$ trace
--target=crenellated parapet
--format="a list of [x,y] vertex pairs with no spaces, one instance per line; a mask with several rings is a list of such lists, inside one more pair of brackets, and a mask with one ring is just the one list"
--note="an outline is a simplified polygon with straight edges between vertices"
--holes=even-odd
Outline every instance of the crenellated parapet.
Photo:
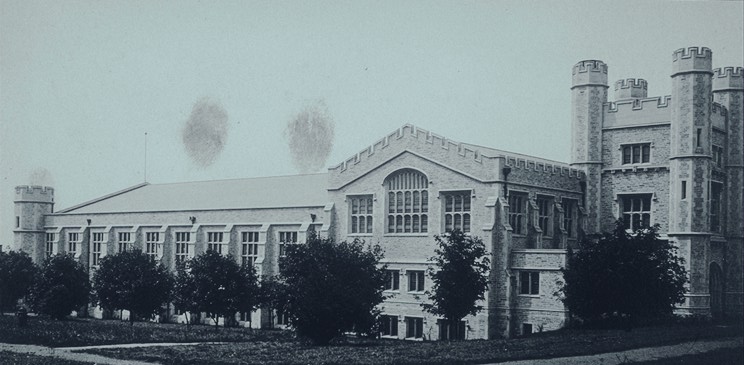
[[647,87],[648,89],[647,80],[642,79],[629,78],[616,81],[614,85],[615,87],[615,100],[634,99],[638,99],[647,98]]
[[608,87],[608,79],[607,75],[608,67],[604,62],[597,60],[585,60],[579,62],[573,66],[572,75],[572,88],[580,86],[603,86]]
[[687,48],[680,48],[673,53],[672,68],[672,77],[680,73],[705,73],[712,74],[712,51],[706,47],[689,47]]
[[634,111],[652,108],[668,108],[671,102],[671,95],[661,96],[631,100],[625,100],[607,103],[607,113],[616,113],[619,111]]
[[355,165],[390,147],[393,142],[407,138],[418,140],[434,146],[439,147],[449,155],[470,160],[481,164],[483,157],[478,150],[456,141],[451,140],[410,124],[406,124],[398,129],[334,167],[329,168],[329,170],[340,172],[346,171],[350,166]]
[[54,190],[52,187],[42,186],[17,186],[15,189],[15,202],[26,202],[49,203],[54,203]]
[[520,157],[509,156],[505,156],[506,165],[514,169],[519,169],[521,170],[538,172],[550,175],[562,176],[572,178],[583,179],[585,175],[583,171],[579,169],[571,168],[570,166],[559,164],[555,164],[545,161],[534,159],[528,159]]
[[740,67],[727,67],[723,68],[717,68],[713,70],[712,86],[713,92],[722,91],[740,91],[744,90],[744,68]]

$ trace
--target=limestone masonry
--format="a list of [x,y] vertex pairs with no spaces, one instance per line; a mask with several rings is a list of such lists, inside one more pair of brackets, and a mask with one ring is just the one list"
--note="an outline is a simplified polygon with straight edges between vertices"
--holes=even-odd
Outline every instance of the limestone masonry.
[[[491,255],[490,287],[481,312],[465,319],[466,338],[496,338],[559,328],[565,324],[568,311],[554,295],[568,249],[588,234],[612,230],[615,219],[622,218],[633,228],[660,224],[662,237],[677,244],[690,272],[689,292],[678,310],[682,314],[741,317],[744,311],[743,227],[744,173],[744,73],[741,67],[712,68],[712,51],[707,48],[690,47],[673,52],[671,65],[672,95],[648,97],[646,80],[629,78],[608,84],[606,63],[596,60],[581,61],[572,68],[572,152],[569,164],[457,142],[407,124],[322,174],[168,184],[142,184],[56,212],[52,187],[16,186],[14,248],[28,252],[37,263],[54,254],[67,252],[94,270],[102,257],[125,250],[140,249],[168,267],[210,249],[233,255],[238,262],[254,266],[261,275],[278,274],[278,261],[286,244],[302,243],[312,231],[341,240],[359,239],[383,246],[389,276],[386,288],[390,297],[382,305],[382,336],[413,339],[440,339],[448,336],[448,328],[435,317],[422,311],[420,304],[432,283],[425,273],[434,250],[433,236],[457,228],[483,239]],[[273,323],[283,325],[283,317],[261,310],[236,316],[241,324],[261,328]],[[162,315],[183,322],[182,313],[172,307]],[[92,307],[89,314],[96,316],[117,316]],[[614,88],[614,101],[607,100],[610,86]]]

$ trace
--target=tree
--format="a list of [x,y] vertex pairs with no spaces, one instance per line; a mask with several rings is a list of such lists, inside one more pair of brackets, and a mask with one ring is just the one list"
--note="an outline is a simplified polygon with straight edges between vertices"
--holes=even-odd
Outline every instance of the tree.
[[16,251],[4,252],[0,251],[0,312],[8,310],[13,310],[18,300],[26,296],[33,284],[37,272],[37,268],[28,254],[24,252],[14,252]]
[[449,329],[449,339],[464,339],[464,334],[459,324],[466,315],[474,315],[483,308],[477,304],[477,300],[483,300],[488,286],[488,274],[490,261],[487,255],[485,246],[479,238],[465,235],[459,230],[454,230],[443,237],[435,236],[436,244],[435,255],[428,260],[436,266],[429,266],[428,272],[432,279],[433,284],[431,291],[426,292],[432,303],[421,304],[426,311],[435,315],[442,316]]
[[288,317],[289,324],[295,329],[298,335],[307,339],[317,345],[326,345],[334,338],[346,331],[354,331],[360,334],[370,333],[376,321],[377,312],[375,307],[382,302],[385,278],[384,270],[379,263],[383,256],[380,246],[366,246],[360,241],[335,243],[331,238],[320,238],[314,234],[309,237],[306,244],[290,245],[286,251],[286,256],[280,259],[280,277],[285,284],[286,292],[285,313]]
[[265,276],[261,278],[260,287],[260,304],[269,314],[269,322],[271,327],[273,328],[273,313],[276,311],[284,312],[287,299],[287,288],[285,283],[275,276]]
[[208,249],[208,251],[188,261],[184,267],[179,270],[177,277],[177,305],[181,305],[186,310],[211,313],[217,328],[219,316],[225,318],[226,322],[238,312],[252,312],[258,304],[259,298],[257,275],[253,266],[247,265],[239,266],[232,255],[224,256],[217,252]]
[[98,304],[103,308],[109,310],[128,310],[130,314],[130,323],[133,323],[138,316],[146,317],[159,312],[164,304],[169,303],[173,284],[173,278],[169,271],[163,265],[158,263],[151,257],[139,250],[125,251],[112,256],[107,256],[100,260],[100,266],[93,275],[93,284],[94,296]]
[[683,302],[687,277],[683,259],[676,255],[677,248],[668,241],[659,239],[658,232],[659,226],[639,229],[632,233],[628,232],[622,221],[617,221],[614,231],[583,240],[577,251],[569,255],[567,267],[563,269],[564,282],[559,292],[572,315],[588,322],[595,322],[609,317],[626,318],[626,325],[635,320],[652,318],[672,314],[675,304]]
[[76,261],[71,255],[63,254],[58,254],[47,258],[44,262],[33,287],[30,296],[32,308],[38,313],[48,315],[59,320],[63,319],[73,311],[88,305],[91,286],[87,270],[83,264]]

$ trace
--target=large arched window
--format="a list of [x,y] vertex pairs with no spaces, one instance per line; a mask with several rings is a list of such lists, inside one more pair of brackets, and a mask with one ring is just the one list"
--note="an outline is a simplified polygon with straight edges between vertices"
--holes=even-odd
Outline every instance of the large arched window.
[[396,172],[388,177],[385,181],[385,185],[387,192],[387,233],[426,233],[428,229],[428,180],[426,176],[419,172],[411,169],[404,169]]

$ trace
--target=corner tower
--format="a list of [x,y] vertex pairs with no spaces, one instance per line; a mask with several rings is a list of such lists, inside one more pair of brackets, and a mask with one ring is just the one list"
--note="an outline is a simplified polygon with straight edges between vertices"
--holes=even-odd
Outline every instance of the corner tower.
[[14,227],[14,248],[28,253],[36,264],[44,261],[45,251],[45,215],[53,212],[54,196],[54,191],[51,187],[37,186],[17,186],[15,189],[14,210],[15,208]]
[[744,285],[744,214],[742,210],[744,202],[744,69],[740,67],[727,67],[713,70],[712,86],[714,101],[724,107],[727,112],[726,134],[727,140],[724,150],[725,198],[722,205],[725,228],[724,234],[726,241],[725,265],[723,269],[725,277],[725,295],[723,299],[725,314],[741,317],[744,304],[744,293],[740,290]]
[[709,267],[711,258],[710,243],[710,187],[712,146],[711,142],[712,126],[711,120],[712,104],[712,51],[706,47],[690,47],[686,49],[679,49],[673,53],[672,66],[672,84],[670,150],[669,165],[670,171],[669,238],[677,242],[681,256],[685,259],[690,277],[689,290],[684,303],[678,308],[685,314],[710,314]]
[[584,204],[587,214],[585,229],[587,233],[600,232],[601,181],[602,163],[602,142],[603,106],[607,101],[608,77],[607,73],[608,67],[604,62],[596,60],[585,60],[574,65],[572,75],[572,143],[571,166],[584,171],[586,175],[585,199]]

